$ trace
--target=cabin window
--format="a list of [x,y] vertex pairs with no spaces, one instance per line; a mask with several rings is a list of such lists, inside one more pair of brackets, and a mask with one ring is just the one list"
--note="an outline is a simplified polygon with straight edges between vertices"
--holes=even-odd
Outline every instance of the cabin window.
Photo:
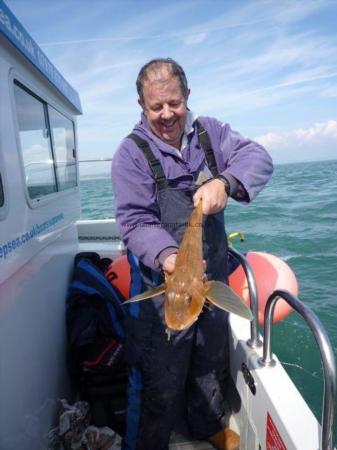
[[15,80],[14,85],[14,93],[16,105],[22,154],[27,187],[30,199],[35,199],[59,191],[63,191],[77,186],[77,179],[74,126],[73,122],[27,89]]
[[27,187],[30,198],[34,199],[57,191],[56,180],[49,133],[46,115],[46,108],[42,101],[32,95],[15,83],[14,89],[21,146]]
[[1,208],[4,204],[4,196],[3,187],[1,173],[0,176],[0,206]]
[[49,119],[52,136],[52,141],[54,153],[56,172],[58,186],[58,190],[63,190],[77,186],[77,178],[75,154],[74,129],[72,121],[67,118],[50,106],[48,106]]

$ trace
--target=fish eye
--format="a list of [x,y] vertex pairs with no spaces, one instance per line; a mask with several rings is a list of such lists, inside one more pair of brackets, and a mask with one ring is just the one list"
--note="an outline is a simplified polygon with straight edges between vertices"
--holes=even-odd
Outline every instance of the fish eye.
[[185,292],[183,299],[184,303],[187,305],[189,305],[191,302],[192,298],[190,294],[186,293]]
[[174,301],[176,296],[176,295],[174,291],[171,291],[167,293],[167,299],[169,303]]

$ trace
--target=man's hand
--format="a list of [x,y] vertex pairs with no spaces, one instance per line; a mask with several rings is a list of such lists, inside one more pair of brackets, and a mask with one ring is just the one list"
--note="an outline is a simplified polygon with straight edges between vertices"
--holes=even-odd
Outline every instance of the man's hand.
[[203,214],[207,215],[216,213],[223,209],[227,205],[228,197],[225,191],[224,184],[221,180],[215,179],[206,183],[199,188],[193,196],[194,206],[198,204],[199,200],[202,200],[203,204]]
[[[165,276],[172,274],[175,268],[176,259],[177,255],[176,253],[169,255],[164,261],[162,268],[164,272]],[[203,268],[205,272],[206,270],[206,262],[207,261],[203,260]]]
[[162,268],[165,274],[165,276],[172,274],[174,270],[175,266],[176,259],[177,255],[176,253],[173,253],[166,258],[163,263]]

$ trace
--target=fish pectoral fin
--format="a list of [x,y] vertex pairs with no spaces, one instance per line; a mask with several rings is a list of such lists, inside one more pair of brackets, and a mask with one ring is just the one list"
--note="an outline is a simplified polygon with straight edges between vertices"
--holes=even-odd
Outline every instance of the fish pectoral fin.
[[253,316],[249,308],[231,288],[222,282],[218,281],[212,281],[208,282],[207,281],[208,289],[206,293],[206,298],[212,303],[218,307],[228,312],[236,314],[244,318],[249,320],[253,320]]
[[149,299],[159,295],[165,292],[165,283],[162,283],[162,284],[152,289],[145,291],[145,292],[135,296],[124,302],[124,304],[126,304],[140,301]]

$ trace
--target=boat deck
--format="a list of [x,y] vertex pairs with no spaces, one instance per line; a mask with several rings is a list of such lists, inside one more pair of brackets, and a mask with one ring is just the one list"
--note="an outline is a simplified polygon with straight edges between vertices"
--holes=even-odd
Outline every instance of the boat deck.
[[205,441],[194,441],[187,437],[178,433],[174,433],[171,438],[169,448],[171,450],[214,450],[214,447],[209,443]]

